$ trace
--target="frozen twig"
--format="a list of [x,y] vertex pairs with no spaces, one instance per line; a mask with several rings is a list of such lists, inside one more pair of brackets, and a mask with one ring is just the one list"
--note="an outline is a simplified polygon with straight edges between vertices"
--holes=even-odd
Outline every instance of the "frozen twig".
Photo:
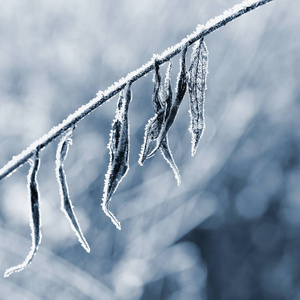
[[[33,156],[37,149],[42,150],[55,139],[65,133],[70,128],[71,128],[91,112],[124,89],[125,85],[130,82],[133,83],[154,69],[155,61],[152,59],[141,67],[122,78],[103,92],[98,92],[96,96],[86,104],[82,106],[76,111],[68,116],[65,120],[58,125],[52,128],[49,132],[39,139],[34,142],[26,149],[18,155],[13,157],[5,166],[0,169],[0,180],[12,174],[15,170],[26,162]],[[196,31],[189,35],[180,42],[169,48],[160,55],[155,58],[157,64],[159,65],[163,64],[179,53],[186,46],[188,47],[198,40],[218,29],[224,26],[238,17],[274,0],[261,0],[257,1],[251,0],[246,0],[226,11],[221,15],[208,21],[204,26],[198,26]]]

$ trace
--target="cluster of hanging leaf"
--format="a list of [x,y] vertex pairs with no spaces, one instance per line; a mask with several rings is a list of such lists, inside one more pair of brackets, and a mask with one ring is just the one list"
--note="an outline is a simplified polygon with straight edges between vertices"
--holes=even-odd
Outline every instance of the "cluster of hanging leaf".
[[[204,108],[206,81],[208,70],[208,52],[203,38],[196,42],[192,52],[190,68],[186,71],[186,54],[188,46],[184,46],[181,51],[180,68],[176,84],[174,100],[172,91],[171,78],[172,62],[169,62],[164,82],[161,75],[158,60],[154,58],[154,88],[152,98],[154,116],[149,119],[145,127],[144,140],[139,159],[139,164],[143,165],[146,159],[151,158],[159,148],[163,156],[173,171],[178,185],[181,181],[180,174],[169,146],[168,133],[176,117],[180,105],[188,88],[190,103],[190,130],[192,137],[191,153],[194,157],[205,127]],[[109,209],[111,199],[119,184],[127,173],[129,169],[129,120],[128,115],[130,102],[132,98],[131,91],[131,83],[128,83],[120,93],[114,120],[112,124],[108,146],[110,157],[109,165],[105,178],[102,205],[103,210],[111,219],[117,228],[121,229],[120,223]],[[58,145],[56,156],[56,175],[59,186],[61,199],[61,208],[69,221],[71,226],[83,248],[90,253],[90,248],[82,232],[74,212],[68,189],[66,177],[63,166],[65,160],[72,141],[71,137],[74,127],[64,135]],[[40,162],[38,149],[34,155],[34,159],[30,161],[31,167],[28,174],[28,191],[31,204],[31,220],[32,246],[31,250],[23,263],[14,267],[7,269],[4,276],[8,277],[11,273],[23,270],[32,260],[41,241],[41,225],[39,209],[39,194],[37,178]]]

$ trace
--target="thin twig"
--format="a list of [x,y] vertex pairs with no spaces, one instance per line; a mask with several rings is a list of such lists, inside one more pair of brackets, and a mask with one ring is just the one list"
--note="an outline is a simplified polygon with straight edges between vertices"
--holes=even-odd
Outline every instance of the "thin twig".
[[129,82],[133,83],[154,69],[154,62],[160,65],[168,61],[173,57],[178,54],[185,45],[188,47],[201,38],[222,27],[242,15],[274,0],[262,0],[258,1],[246,0],[241,3],[226,11],[221,15],[208,21],[205,26],[198,26],[197,30],[172,47],[169,48],[160,55],[151,60],[138,69],[130,73],[125,77],[122,78],[103,92],[99,91],[96,96],[86,104],[82,106],[58,125],[54,127],[45,135],[33,143],[26,149],[18,155],[13,157],[0,171],[0,180],[12,174],[17,168],[21,166],[31,158],[37,149],[43,150],[46,146],[59,136],[61,135],[91,112],[121,91],[125,86]]

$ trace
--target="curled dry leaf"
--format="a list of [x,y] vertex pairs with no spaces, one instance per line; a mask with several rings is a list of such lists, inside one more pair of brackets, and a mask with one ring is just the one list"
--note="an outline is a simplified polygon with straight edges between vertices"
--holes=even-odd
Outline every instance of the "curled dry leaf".
[[175,178],[177,181],[177,183],[178,187],[181,183],[181,178],[179,170],[176,164],[169,146],[168,138],[167,134],[164,139],[161,143],[160,148],[162,154],[164,158],[170,166],[174,174]]
[[[176,164],[169,146],[168,135],[167,133],[165,137],[162,141],[160,145],[160,149],[162,154],[164,158],[170,166],[174,173],[174,175],[177,181],[178,186],[181,182],[181,178],[179,170]],[[172,102],[172,94],[171,77],[172,63],[170,60],[166,74],[164,88],[164,96],[165,116],[164,125],[168,118],[171,110]]]
[[189,69],[188,80],[188,87],[190,98],[190,108],[189,112],[191,121],[189,129],[192,135],[192,139],[191,152],[193,157],[196,152],[200,140],[203,134],[205,127],[204,106],[205,100],[206,80],[208,72],[208,51],[205,43],[203,39],[197,41],[193,49],[191,57],[191,64]]
[[145,160],[153,156],[155,153],[157,149],[157,140],[161,131],[165,111],[163,109],[156,113],[155,113],[154,117],[150,118],[147,123],[145,127],[144,142],[142,146],[140,155],[139,160],[139,164],[142,165],[144,164]]
[[155,149],[157,144],[157,140],[161,131],[164,122],[165,116],[165,107],[163,104],[163,97],[161,89],[162,89],[161,82],[161,75],[159,69],[159,65],[155,59],[155,71],[153,79],[154,84],[154,88],[152,96],[152,102],[155,115],[149,119],[145,127],[144,142],[142,146],[140,155],[139,160],[139,165],[143,165],[144,161],[149,158],[153,156],[154,154],[153,150]]
[[129,123],[128,116],[129,104],[131,100],[131,95],[130,84],[126,84],[125,90],[123,90],[120,94],[118,101],[116,113],[115,118],[113,122],[110,134],[110,138],[108,146],[110,153],[110,160],[107,173],[106,172],[102,203],[102,207],[106,215],[110,217],[112,221],[119,230],[121,229],[120,223],[109,209],[109,203],[111,200],[113,194],[116,190],[119,184],[127,173],[129,169]]
[[169,115],[172,104],[172,95],[173,97],[171,82],[171,81],[172,61],[170,61],[168,66],[165,78],[164,89],[164,105],[166,106],[165,113],[165,119],[167,119]]
[[179,108],[185,94],[187,85],[186,68],[186,58],[185,60],[187,49],[187,45],[185,45],[182,49],[181,57],[180,62],[180,69],[178,74],[175,92],[175,97],[174,102],[171,107],[170,111],[164,125],[162,129],[159,137],[157,140],[157,148],[152,151],[156,151],[163,140],[167,134],[175,119]]
[[154,87],[152,97],[153,108],[155,113],[156,113],[163,109],[163,103],[162,86],[162,82],[161,78],[160,69],[157,59],[155,59],[154,63],[155,67],[154,78],[153,76]]
[[31,166],[28,175],[27,179],[28,183],[28,192],[31,205],[31,218],[30,225],[31,229],[32,245],[31,249],[29,253],[23,263],[16,266],[10,268],[5,271],[4,277],[8,277],[10,275],[14,272],[19,272],[23,270],[27,265],[31,263],[41,241],[42,237],[40,227],[41,229],[41,223],[39,207],[39,191],[37,179],[37,173],[39,169],[40,163],[39,154],[38,149],[35,153],[33,160],[28,160]]
[[68,153],[69,147],[72,143],[72,139],[71,137],[73,129],[67,132],[61,139],[59,143],[57,148],[56,159],[56,175],[59,186],[60,191],[61,203],[61,209],[69,221],[72,229],[75,233],[79,241],[84,249],[88,252],[90,252],[90,248],[83,234],[78,221],[75,214],[71,200],[69,194],[66,175],[64,171],[63,165]]
[[164,158],[168,163],[171,167],[174,173],[177,180],[178,185],[181,183],[179,171],[173,158],[172,153],[169,146],[167,134],[159,144],[158,139],[160,138],[161,132],[169,115],[171,109],[172,101],[172,95],[171,78],[170,80],[171,73],[172,63],[170,62],[168,67],[164,86],[162,85],[161,80],[161,76],[159,70],[159,66],[155,60],[154,87],[152,98],[153,107],[155,115],[154,117],[150,119],[146,125],[145,130],[144,143],[143,143],[139,161],[140,164],[143,165],[144,161],[154,155],[159,147]]

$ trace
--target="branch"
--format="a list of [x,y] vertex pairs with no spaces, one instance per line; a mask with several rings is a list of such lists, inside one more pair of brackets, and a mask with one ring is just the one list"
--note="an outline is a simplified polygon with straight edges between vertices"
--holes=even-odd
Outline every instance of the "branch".
[[[128,82],[133,83],[154,69],[154,58],[133,72],[129,73],[126,77],[122,78],[103,92],[99,91],[96,96],[86,104],[82,106],[58,125],[54,127],[45,135],[33,143],[26,149],[18,155],[13,157],[0,171],[0,180],[11,175],[17,168],[21,166],[31,158],[37,150],[42,150],[51,142],[76,124],[91,112],[121,91]],[[246,0],[241,3],[226,11],[221,15],[208,21],[205,26],[198,26],[194,32],[172,47],[169,48],[160,55],[155,57],[156,64],[160,65],[163,64],[179,53],[184,46],[188,47],[201,38],[226,25],[230,22],[246,13],[274,0],[262,0],[258,1],[250,0]]]

